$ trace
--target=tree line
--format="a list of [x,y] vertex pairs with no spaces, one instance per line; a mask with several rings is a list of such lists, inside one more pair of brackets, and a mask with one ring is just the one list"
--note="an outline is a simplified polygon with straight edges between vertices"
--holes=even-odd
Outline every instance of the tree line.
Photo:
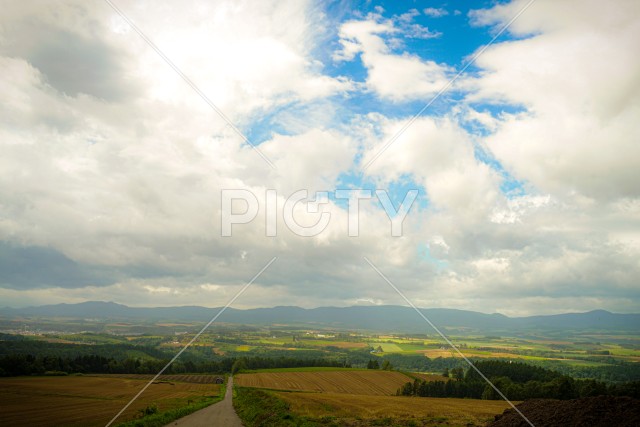
[[393,366],[390,362],[389,360],[383,360],[381,364],[380,364],[378,360],[371,360],[371,358],[367,364],[367,369],[376,369],[389,370],[393,370]]
[[[84,355],[72,357],[60,356],[36,356],[29,354],[13,354],[0,357],[0,376],[8,376],[86,373],[98,374],[102,373],[133,374],[154,374],[158,372],[168,363],[169,359],[131,358],[120,359],[95,355]],[[287,357],[270,358],[264,357],[229,357],[216,360],[193,361],[193,360],[176,361],[164,372],[168,374],[197,373],[206,373],[219,374],[232,372],[235,365],[236,369],[258,369],[281,368],[310,367],[348,367],[352,365],[333,359],[316,358],[312,359],[302,359]]]
[[[543,368],[522,363],[491,360],[493,361],[478,361],[475,365],[509,400],[522,400],[534,398],[569,399],[602,395],[621,395],[640,398],[640,381],[615,384],[609,384],[591,379],[577,379]],[[491,385],[486,382],[475,369],[469,368],[463,376],[458,374],[452,379],[445,381],[428,381],[416,379],[403,385],[395,394],[404,396],[469,398],[491,400],[498,400],[502,398]]]

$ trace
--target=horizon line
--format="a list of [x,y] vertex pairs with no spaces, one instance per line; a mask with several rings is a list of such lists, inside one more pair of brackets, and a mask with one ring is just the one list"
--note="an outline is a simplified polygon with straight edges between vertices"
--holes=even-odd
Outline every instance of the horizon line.
[[[6,309],[17,310],[64,305],[77,305],[91,303],[96,303],[113,304],[128,308],[137,309],[187,308],[219,309],[222,306],[186,305],[146,306],[128,305],[114,301],[96,300],[87,300],[79,302],[66,302],[16,307],[6,306],[0,307],[0,310]],[[595,312],[605,312],[611,314],[640,314],[640,312],[615,312],[602,308],[598,308],[582,311],[560,311],[553,313],[543,314],[509,315],[498,312],[486,312],[469,309],[465,309],[445,307],[418,307],[422,310],[446,310],[477,313],[487,315],[497,315],[504,316],[508,318],[519,318],[541,316],[550,316],[568,314],[583,314]],[[294,305],[258,306],[256,307],[242,308],[228,307],[231,309],[243,311],[265,309],[288,308],[295,308],[305,310],[312,310],[326,308],[337,308],[341,309],[352,308],[394,307],[412,308],[404,305],[392,304],[371,304],[367,305],[353,305],[341,306],[323,305],[311,307],[306,307]]]

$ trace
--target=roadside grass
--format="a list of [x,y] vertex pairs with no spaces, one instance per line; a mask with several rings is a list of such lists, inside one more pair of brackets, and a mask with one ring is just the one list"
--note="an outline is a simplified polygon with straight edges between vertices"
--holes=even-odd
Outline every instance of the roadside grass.
[[174,421],[197,411],[205,408],[224,399],[226,392],[226,388],[228,377],[225,376],[225,382],[220,386],[219,396],[205,396],[201,398],[197,402],[189,403],[184,406],[159,413],[153,413],[155,406],[149,406],[141,411],[142,418],[121,423],[116,425],[116,427],[162,427]]
[[261,390],[243,387],[235,387],[233,403],[236,412],[242,421],[245,427],[287,427],[291,426],[302,427],[315,427],[321,425],[313,421],[300,418],[290,412],[289,404],[282,400],[276,397],[273,393]]
[[[217,397],[207,396],[199,401],[182,407],[159,413],[153,413],[138,419],[125,422],[116,425],[116,427],[162,427],[178,419],[218,402],[223,399],[219,396]],[[153,405],[149,407],[149,412],[153,411]]]

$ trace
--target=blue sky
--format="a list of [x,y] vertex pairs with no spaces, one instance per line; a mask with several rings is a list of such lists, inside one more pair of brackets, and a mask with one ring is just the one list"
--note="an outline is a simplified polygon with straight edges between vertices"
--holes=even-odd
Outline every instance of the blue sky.
[[[353,2],[333,2],[326,5],[327,19],[336,31],[329,30],[323,41],[314,51],[316,58],[323,63],[323,72],[335,78],[348,78],[356,84],[365,85],[368,72],[359,55],[350,60],[334,60],[332,53],[340,49],[340,36],[338,30],[342,23],[367,19],[402,22],[415,32],[422,32],[422,36],[413,35],[400,29],[398,33],[382,35],[386,42],[394,41],[397,45],[390,48],[390,54],[409,55],[441,64],[449,68],[449,75],[451,79],[468,63],[479,49],[492,41],[497,30],[492,27],[474,25],[470,22],[469,11],[492,6],[494,2],[487,1],[470,3],[465,1],[437,3],[425,2],[383,2],[357,1]],[[445,115],[464,102],[465,94],[452,87],[440,95],[431,94],[418,98],[399,102],[382,99],[370,91],[354,91],[336,96],[333,107],[337,109],[332,125],[349,127],[355,117],[376,113],[392,118],[412,117],[428,103],[434,101],[422,115],[436,117]],[[248,137],[255,145],[271,139],[275,133],[291,135],[291,130],[278,120],[281,115],[303,117],[310,106],[294,103],[258,115],[245,129]],[[500,187],[506,196],[526,194],[523,183],[515,179],[490,152],[477,145],[476,158],[496,170],[504,180]],[[394,202],[399,203],[409,189],[420,189],[420,194],[416,208],[426,209],[429,205],[428,196],[424,188],[412,179],[411,174],[405,174],[397,181],[390,183],[389,192]],[[355,170],[340,175],[338,187],[375,189],[377,184]],[[475,110],[488,113],[496,117],[504,113],[514,114],[525,110],[521,107],[513,104],[480,102],[471,104]],[[476,122],[460,123],[471,135],[487,135],[487,128]],[[519,39],[507,31],[493,41],[499,43]],[[465,70],[465,76],[479,72],[474,63]],[[346,206],[346,201],[338,201],[339,205]]]

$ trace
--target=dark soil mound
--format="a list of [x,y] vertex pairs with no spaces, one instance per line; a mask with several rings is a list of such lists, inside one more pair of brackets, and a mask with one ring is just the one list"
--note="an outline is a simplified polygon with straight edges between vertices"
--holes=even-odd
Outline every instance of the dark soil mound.
[[[600,427],[640,427],[640,400],[627,397],[601,396],[569,400],[531,399],[516,406],[536,427],[575,427],[579,426]],[[503,414],[496,416],[494,421],[488,424],[488,427],[529,427],[528,423],[513,409],[506,409]]]

